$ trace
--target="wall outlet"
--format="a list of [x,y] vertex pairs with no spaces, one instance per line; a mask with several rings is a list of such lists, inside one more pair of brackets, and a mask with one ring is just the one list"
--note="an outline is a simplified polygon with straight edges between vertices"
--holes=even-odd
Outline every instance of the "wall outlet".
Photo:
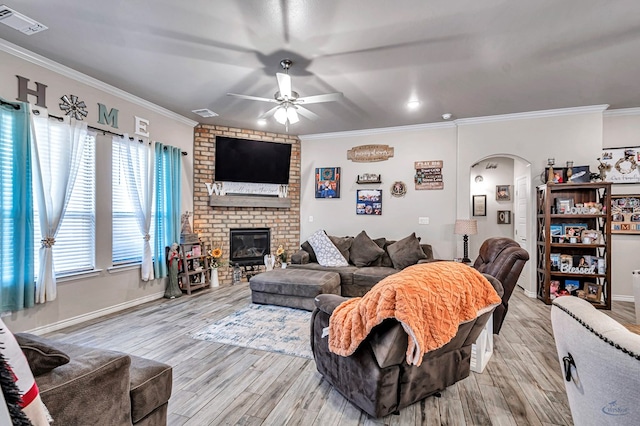
[[428,225],[429,223],[429,217],[419,217],[418,220],[418,224],[423,225]]
[[313,216],[309,216],[308,219],[309,222],[313,222],[314,221],[314,217]]

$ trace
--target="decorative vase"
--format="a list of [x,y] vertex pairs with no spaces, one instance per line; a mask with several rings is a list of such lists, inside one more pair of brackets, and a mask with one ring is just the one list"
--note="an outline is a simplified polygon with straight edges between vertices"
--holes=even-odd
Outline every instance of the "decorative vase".
[[264,256],[264,263],[267,271],[269,271],[273,269],[275,265],[276,261],[276,259],[274,255],[268,254]]
[[282,262],[281,267],[282,269],[286,269],[287,268],[287,264],[286,262]]
[[218,272],[218,268],[212,268],[211,271],[211,286],[214,287],[218,287],[219,285],[219,279]]

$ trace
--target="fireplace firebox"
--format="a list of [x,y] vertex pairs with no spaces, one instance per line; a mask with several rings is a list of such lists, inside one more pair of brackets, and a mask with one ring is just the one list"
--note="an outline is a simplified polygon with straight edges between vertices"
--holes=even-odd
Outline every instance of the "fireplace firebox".
[[270,228],[237,228],[235,229],[230,229],[230,264],[233,265],[237,264],[241,266],[247,266],[260,265],[264,264],[264,256],[270,253]]

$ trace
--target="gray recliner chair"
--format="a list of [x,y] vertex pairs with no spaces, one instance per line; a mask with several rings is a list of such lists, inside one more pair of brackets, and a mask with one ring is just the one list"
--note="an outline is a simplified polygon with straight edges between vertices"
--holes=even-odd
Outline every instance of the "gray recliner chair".
[[[399,322],[394,319],[387,319],[373,329],[352,355],[345,357],[337,355],[329,351],[327,338],[322,336],[324,330],[329,324],[329,319],[335,308],[347,299],[336,295],[322,294],[315,298],[316,308],[312,313],[311,326],[311,346],[318,371],[346,398],[358,407],[373,417],[383,417],[439,392],[460,380],[469,376],[472,345],[477,339],[493,312],[493,309],[471,321],[460,324],[458,331],[452,340],[441,348],[425,353],[421,366],[409,365],[406,361],[406,355],[408,336]],[[499,281],[485,274],[500,296],[502,292],[502,287]]]

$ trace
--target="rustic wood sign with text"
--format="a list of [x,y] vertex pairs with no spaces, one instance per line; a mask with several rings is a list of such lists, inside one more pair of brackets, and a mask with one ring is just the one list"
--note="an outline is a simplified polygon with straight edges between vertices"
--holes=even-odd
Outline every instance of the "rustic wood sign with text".
[[444,188],[443,178],[442,174],[443,162],[441,159],[436,161],[420,161],[413,163],[416,170],[414,178],[416,190],[439,190]]
[[387,145],[361,145],[353,148],[347,151],[347,159],[356,162],[372,162],[385,161],[394,156],[394,148]]

